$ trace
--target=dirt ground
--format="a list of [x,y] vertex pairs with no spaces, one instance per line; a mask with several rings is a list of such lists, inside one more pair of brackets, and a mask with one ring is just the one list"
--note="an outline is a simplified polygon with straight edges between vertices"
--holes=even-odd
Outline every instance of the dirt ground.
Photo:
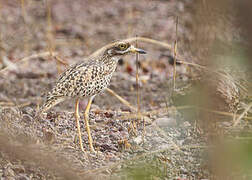
[[[169,56],[173,53],[163,48],[146,43],[139,43],[140,47],[146,50],[149,54],[140,56],[140,96],[141,112],[147,112],[145,132],[143,137],[143,122],[139,120],[137,132],[133,130],[132,123],[135,118],[129,118],[133,111],[105,91],[96,97],[90,111],[90,121],[96,154],[90,153],[85,128],[85,123],[81,121],[82,136],[86,153],[82,152],[79,148],[75,121],[73,113],[74,109],[74,100],[68,100],[55,107],[38,119],[34,118],[38,106],[42,104],[47,91],[51,89],[58,76],[59,71],[63,71],[67,66],[57,64],[53,57],[36,58],[25,62],[1,74],[0,81],[0,125],[1,129],[0,166],[0,179],[166,179],[211,179],[211,174],[208,168],[208,161],[205,153],[206,147],[206,137],[197,127],[194,120],[189,119],[176,108],[172,96],[172,67],[169,62]],[[80,0],[70,1],[66,0],[46,1],[35,0],[31,1],[0,1],[1,37],[1,57],[9,62],[13,62],[30,55],[45,52],[51,49],[58,53],[61,58],[70,64],[80,61],[91,53],[114,40],[137,36],[152,38],[172,45],[176,37],[175,17],[180,16],[177,38],[180,42],[180,54],[187,58],[188,38],[188,33],[190,25],[190,15],[186,10],[192,1],[150,1],[146,0],[134,1],[102,1]],[[136,57],[132,55],[121,60],[111,82],[110,88],[133,105],[137,107],[136,74]],[[183,66],[178,66],[178,72],[177,85],[179,89],[190,83],[190,77]],[[85,107],[86,102],[84,98],[80,105],[82,112]]]

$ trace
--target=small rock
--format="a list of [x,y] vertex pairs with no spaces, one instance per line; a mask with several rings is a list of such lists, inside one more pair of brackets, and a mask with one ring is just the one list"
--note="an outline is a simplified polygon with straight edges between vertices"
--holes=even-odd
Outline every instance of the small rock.
[[155,119],[157,120],[155,121],[158,126],[161,127],[175,126],[177,124],[175,119],[173,118],[157,118],[159,119]]
[[142,140],[142,136],[137,136],[137,137],[133,139],[134,140],[132,141],[138,145],[142,142],[143,138]]
[[222,122],[222,125],[226,127],[230,127],[231,126],[231,122]]
[[167,106],[167,104],[165,103],[161,103],[160,106],[161,107],[163,108]]
[[24,173],[25,171],[25,170],[24,166],[20,165],[13,165],[13,167],[12,168],[15,173]]
[[54,133],[47,130],[43,128],[43,138],[45,142],[50,144],[55,140],[55,136]]
[[92,109],[96,109],[97,110],[101,108],[97,105],[95,104],[92,104]]
[[188,171],[185,167],[181,166],[183,167],[180,167],[180,173],[183,174],[187,174],[188,172]]
[[3,174],[4,177],[9,177],[7,178],[15,177],[15,173],[11,167],[10,166],[12,165],[8,164],[6,168],[4,169]]
[[149,117],[145,116],[144,115],[143,119],[147,125],[152,123],[152,121]]
[[187,121],[186,121],[183,123],[184,127],[190,127],[192,125]]
[[2,62],[4,65],[4,66],[9,68],[9,70],[13,71],[17,71],[18,70],[18,66],[7,58],[8,57],[4,56],[2,58]]

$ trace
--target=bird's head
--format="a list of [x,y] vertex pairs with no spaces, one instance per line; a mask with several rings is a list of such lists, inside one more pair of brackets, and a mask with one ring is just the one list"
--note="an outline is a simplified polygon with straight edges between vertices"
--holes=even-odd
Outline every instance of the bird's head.
[[146,54],[146,51],[143,50],[135,47],[131,44],[128,42],[122,41],[121,41],[113,43],[110,47],[106,48],[108,49],[104,52],[111,57],[118,57],[126,55],[130,53],[135,53]]

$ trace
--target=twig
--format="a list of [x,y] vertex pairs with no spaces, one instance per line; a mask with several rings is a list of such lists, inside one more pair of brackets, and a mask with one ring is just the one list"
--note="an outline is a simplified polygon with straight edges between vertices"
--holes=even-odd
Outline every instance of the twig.
[[106,91],[110,93],[110,94],[114,96],[122,103],[134,111],[138,111],[136,110],[138,109],[133,106],[127,101],[117,94],[112,90],[108,88],[106,88]]
[[[139,81],[139,55],[140,54],[136,53],[136,87],[137,103],[137,113],[140,114],[140,96]],[[133,123],[133,127],[136,135],[136,123],[135,121],[131,122]],[[136,48],[138,48],[137,37],[136,35],[136,42],[135,40],[136,46]],[[139,124],[138,121],[139,123],[139,119],[137,119],[137,124]]]
[[239,140],[247,140],[245,141],[250,140],[251,142],[252,138],[252,137],[234,137],[234,139]]
[[178,15],[176,18],[176,33],[175,37],[174,50],[174,57],[173,72],[173,90],[175,90],[176,86],[176,64],[177,50],[177,31],[178,19]]
[[128,114],[119,118],[119,119],[124,120],[130,119],[143,117],[146,116],[150,116],[162,113],[163,112],[168,112],[168,110],[175,109],[179,110],[180,109],[185,109],[196,108],[193,106],[189,106],[190,105],[186,106],[182,106],[174,107],[169,107],[161,108],[157,110],[154,110],[145,112],[141,112],[141,114],[133,113]]
[[26,103],[19,104],[15,107],[20,108],[30,105],[32,102],[24,102]]
[[52,54],[52,52],[54,48],[53,44],[53,40],[52,25],[51,11],[50,2],[48,1],[46,1],[46,5],[47,19],[47,41],[48,49]]
[[[0,62],[3,66],[3,51],[4,53],[3,49],[4,50],[2,37],[2,33],[0,30]],[[2,19],[1,14],[0,12],[0,18]],[[1,12],[1,3],[0,5],[0,10]]]
[[22,15],[24,23],[26,24],[27,15],[26,12],[25,8],[25,4],[24,0],[21,0],[21,3]]
[[[140,95],[139,80],[139,55],[140,54],[136,53],[136,83],[137,97],[137,111],[139,114],[140,110]],[[137,39],[136,37],[136,48],[138,48]]]
[[[50,53],[51,53],[51,58],[52,56],[53,58],[52,53],[54,50],[55,49],[54,40],[53,30],[52,23],[51,8],[50,1],[46,1],[46,5],[47,19],[47,48]],[[55,58],[57,60],[56,63],[57,70],[58,74],[61,72],[60,65],[58,60],[59,59]]]
[[[15,62],[15,64],[18,64],[23,63],[30,60],[35,58],[39,58],[46,57],[52,55],[52,56],[56,56],[57,54],[56,52],[52,52],[52,53],[47,51],[45,52],[36,54],[26,57],[23,58]],[[8,66],[6,67],[1,70],[0,69],[0,73],[4,73],[8,70],[9,70],[10,67]]]
[[0,102],[0,106],[14,106],[16,105],[12,102]]
[[[242,114],[235,114],[233,113],[220,111],[208,109],[199,107],[195,107],[195,108],[206,111],[211,112],[217,114],[228,116],[232,117],[234,116],[237,117],[235,116],[239,116]],[[252,120],[252,117],[242,117],[245,119]]]
[[[26,34],[24,37],[24,47],[25,55],[27,55],[29,51],[28,36],[29,32],[29,28],[27,22],[27,15],[25,5],[25,0],[20,0],[22,12],[22,16],[24,24],[24,26]],[[26,65],[28,65],[27,63]]]
[[69,66],[69,65],[66,61],[62,59],[58,56],[53,56],[56,60],[58,62],[61,64],[66,65],[64,66]]
[[252,107],[252,103],[250,103],[240,116],[234,121],[233,127],[235,127],[246,114],[250,109]]
[[[157,110],[154,110],[145,112],[141,112],[141,114],[139,115],[136,113],[130,113],[119,118],[121,120],[126,120],[136,118],[140,118],[137,116],[149,116],[159,114],[163,112],[167,112],[171,109],[174,108],[178,110],[185,109],[192,109],[196,108],[197,109],[206,111],[211,112],[217,114],[233,117],[234,116],[239,116],[242,114],[235,114],[233,113],[220,111],[208,109],[200,107],[193,106],[187,105],[186,106],[170,107],[161,108]],[[252,117],[242,117],[245,119],[252,120]]]
[[31,102],[27,102],[20,104],[16,105],[15,103],[11,102],[0,102],[0,106],[5,107],[14,107],[12,106],[19,108],[21,108],[27,106],[31,104]]

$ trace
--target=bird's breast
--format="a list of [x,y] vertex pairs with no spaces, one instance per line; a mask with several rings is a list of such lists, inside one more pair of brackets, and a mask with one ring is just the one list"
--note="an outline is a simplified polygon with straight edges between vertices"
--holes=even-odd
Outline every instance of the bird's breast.
[[78,86],[78,89],[75,89],[74,92],[75,92],[77,97],[88,97],[99,94],[101,92],[105,89],[107,88],[110,83],[110,82],[112,75],[113,74],[110,74],[103,77],[94,79],[91,81],[82,86]]

